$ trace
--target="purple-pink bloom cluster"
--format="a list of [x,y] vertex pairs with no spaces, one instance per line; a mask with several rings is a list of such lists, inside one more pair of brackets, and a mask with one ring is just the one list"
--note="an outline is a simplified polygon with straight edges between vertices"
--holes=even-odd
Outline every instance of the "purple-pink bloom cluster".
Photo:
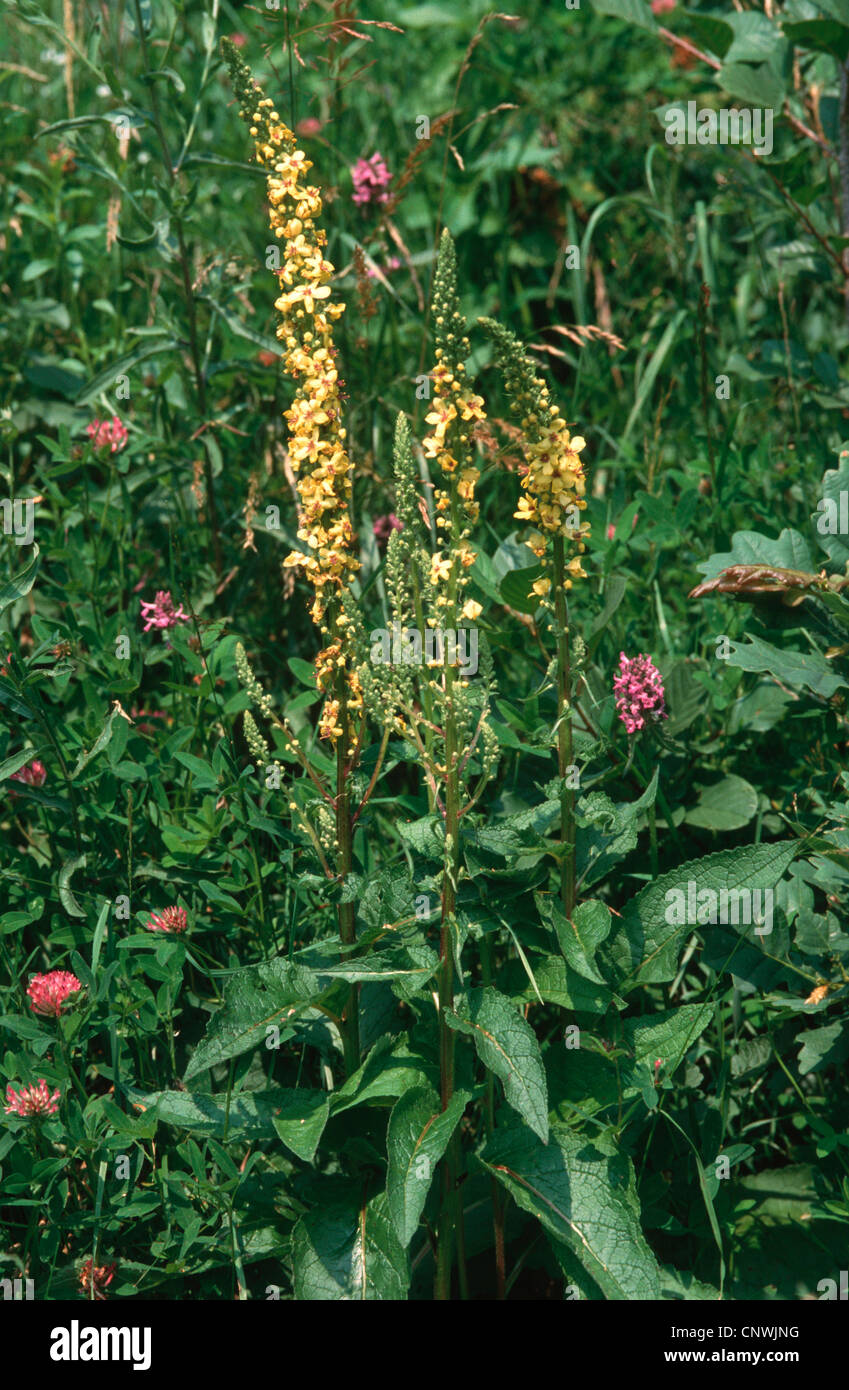
[[141,601],[141,614],[144,621],[144,631],[148,632],[151,628],[162,629],[168,629],[175,626],[180,621],[190,621],[189,616],[181,606],[175,609],[170,591],[157,591],[154,601]]
[[635,733],[645,728],[647,715],[653,722],[666,718],[665,695],[661,676],[648,655],[640,654],[631,659],[621,652],[619,672],[614,678],[613,686],[617,711],[629,734]]
[[389,196],[386,190],[391,181],[392,176],[381,154],[377,152],[367,160],[360,158],[351,170],[354,188],[353,201],[360,206],[373,202],[386,202]]

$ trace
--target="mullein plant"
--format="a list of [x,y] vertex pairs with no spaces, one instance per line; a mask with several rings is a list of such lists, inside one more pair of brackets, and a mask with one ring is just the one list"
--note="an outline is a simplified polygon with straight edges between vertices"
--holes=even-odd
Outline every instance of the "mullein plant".
[[[346,307],[333,299],[330,281],[335,269],[325,256],[326,234],[317,224],[323,207],[319,190],[305,180],[312,165],[230,41],[224,39],[221,47],[230,69],[232,85],[255,146],[255,160],[266,171],[270,228],[281,244],[277,336],[283,347],[283,369],[295,384],[294,399],[285,414],[289,432],[289,451],[302,511],[298,535],[303,548],[287,555],[283,567],[301,569],[313,591],[311,614],[323,644],[315,660],[316,685],[324,698],[317,733],[335,749],[335,785],[326,787],[286,723],[273,715],[270,699],[254,676],[241,645],[236,651],[236,667],[243,685],[262,716],[274,723],[309,778],[315,795],[289,802],[314,846],[327,878],[336,882],[344,898],[344,883],[352,868],[353,827],[362,807],[352,805],[353,774],[360,757],[365,718],[362,687],[357,668],[361,656],[357,612],[350,585],[360,566],[351,519],[352,470],[342,418],[342,386],[337,369],[332,327]],[[342,1015],[341,1030],[346,1071],[349,1075],[360,1064],[357,989],[352,983]],[[245,713],[245,735],[253,757],[266,766],[273,763],[270,750],[252,715]],[[343,949],[353,945],[356,937],[354,903],[337,902],[338,925]]]
[[563,862],[561,894],[564,913],[571,920],[576,904],[575,801],[572,722],[575,673],[581,657],[581,646],[570,641],[568,594],[574,579],[587,578],[581,561],[590,527],[580,518],[587,505],[585,498],[586,478],[580,455],[586,444],[581,436],[572,436],[545,383],[516,337],[492,319],[481,318],[480,324],[493,343],[497,362],[502,371],[512,411],[519,416],[523,437],[522,491],[515,517],[531,527],[524,540],[541,563],[544,571],[533,587],[551,618],[556,647],[554,666],[557,694],[556,728]]
[[[403,526],[387,539],[386,582],[398,652],[373,651],[374,664],[362,670],[369,705],[380,712],[386,727],[412,743],[425,770],[431,808],[438,814],[443,829],[438,990],[441,1107],[443,1114],[451,1110],[454,1097],[454,1030],[449,1024],[457,988],[463,984],[462,936],[456,912],[461,873],[461,819],[474,808],[495,768],[499,748],[488,718],[493,682],[488,648],[482,644],[478,675],[469,680],[463,632],[480,617],[481,607],[467,592],[476,555],[470,537],[480,509],[474,493],[480,474],[475,459],[474,427],[485,420],[484,402],[469,386],[466,362],[470,352],[467,326],[459,310],[456,255],[448,230],[441,237],[433,294],[435,362],[429,375],[433,390],[422,452],[430,468],[435,469],[428,527],[423,522],[416,488],[411,433],[405,416],[397,419],[394,460],[398,514]],[[459,1198],[460,1160],[459,1135],[455,1127],[444,1159],[437,1251],[436,1298],[449,1299],[455,1242],[462,1285],[465,1264],[461,1204]],[[426,660],[417,675],[413,665],[422,649]],[[410,647],[410,629],[422,645]]]

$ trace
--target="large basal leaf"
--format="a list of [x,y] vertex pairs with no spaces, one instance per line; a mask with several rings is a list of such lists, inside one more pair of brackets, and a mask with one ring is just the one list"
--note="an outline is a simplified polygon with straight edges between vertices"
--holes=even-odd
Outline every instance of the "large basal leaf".
[[808,543],[800,533],[791,529],[783,529],[776,540],[753,531],[738,531],[733,534],[731,551],[712,555],[709,559],[695,567],[708,578],[715,578],[724,570],[736,565],[766,565],[772,567],[810,572],[815,569]]
[[[638,984],[667,982],[675,977],[680,947],[686,935],[699,928],[708,939],[713,926],[689,920],[689,901],[704,890],[713,891],[721,911],[721,894],[738,890],[761,891],[774,888],[797,855],[799,848],[795,841],[780,841],[774,843],[728,850],[683,864],[648,885],[626,904],[619,922],[605,949],[611,963],[628,981],[626,989]],[[676,921],[683,895],[688,921]],[[728,906],[733,910],[734,900],[729,899]],[[753,924],[744,930],[755,932]]]
[[747,643],[729,641],[729,654],[726,659],[730,665],[752,672],[767,672],[782,683],[805,687],[827,700],[840,688],[846,686],[849,682],[833,670],[826,658],[817,652],[802,653],[782,650],[756,637],[750,637]]
[[186,1081],[208,1068],[238,1055],[266,1040],[266,1030],[273,1026],[283,1029],[298,1013],[308,1008],[319,992],[319,983],[311,972],[286,960],[279,959],[246,968],[230,978],[225,986],[223,1006],[212,1017],[205,1036],[194,1050],[185,1074]]
[[647,1300],[660,1298],[660,1277],[657,1263],[641,1232],[632,1165],[625,1155],[604,1153],[586,1138],[565,1127],[553,1125],[549,1145],[544,1145],[527,1129],[510,1128],[496,1130],[482,1154],[481,1161],[509,1191],[519,1207],[536,1216],[551,1237],[566,1244],[608,1300]]
[[445,1111],[441,1110],[438,1096],[430,1086],[410,1088],[398,1099],[390,1117],[387,1133],[388,1170],[386,1191],[391,1218],[402,1247],[407,1247],[416,1231],[436,1168],[471,1097],[471,1091],[461,1091],[455,1094]]
[[350,1195],[321,1204],[299,1219],[292,1234],[291,1249],[293,1263],[295,1296],[298,1301],[370,1300],[406,1301],[409,1282],[409,1261],[393,1227],[385,1192],[368,1199],[365,1186],[361,1192],[352,1188]]
[[698,804],[686,813],[685,820],[688,824],[714,831],[729,831],[739,829],[748,824],[756,813],[758,804],[758,792],[749,782],[735,774],[730,774],[711,786],[702,789]]
[[493,988],[471,990],[459,1004],[456,1011],[447,1010],[445,1017],[449,1027],[472,1037],[480,1059],[503,1083],[507,1101],[546,1144],[548,1137],[548,1110],[546,1077],[536,1036],[531,1027],[510,1000]]

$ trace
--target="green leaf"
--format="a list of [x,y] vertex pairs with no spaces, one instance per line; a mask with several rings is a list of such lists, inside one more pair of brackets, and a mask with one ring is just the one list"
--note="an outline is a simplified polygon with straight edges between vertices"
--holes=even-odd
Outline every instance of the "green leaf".
[[87,914],[74,897],[70,887],[70,880],[75,871],[86,864],[86,856],[82,855],[65,861],[59,873],[57,882],[58,894],[63,907],[70,917],[85,918]]
[[825,657],[818,652],[802,653],[780,649],[756,637],[751,637],[746,644],[729,640],[729,655],[725,658],[729,664],[750,672],[768,672],[773,678],[786,684],[805,687],[825,699],[829,698],[840,688],[849,685],[849,681],[834,672]]
[[648,5],[644,0],[592,0],[593,8],[597,13],[614,16],[628,22],[650,31],[656,31],[658,26]]
[[532,591],[532,584],[543,576],[545,570],[541,564],[523,569],[515,569],[508,572],[501,581],[499,588],[500,597],[504,604],[520,613],[532,615],[536,612],[543,598]]
[[299,1301],[340,1301],[359,1300],[406,1301],[409,1282],[409,1264],[406,1252],[399,1241],[390,1217],[385,1192],[367,1200],[363,1183],[362,1195],[353,1189],[349,1196],[323,1203],[299,1219],[293,1231],[291,1243],[295,1299]]
[[685,814],[685,820],[688,824],[715,831],[731,831],[747,825],[756,813],[758,805],[758,792],[748,781],[734,774],[730,774],[712,786],[702,789],[698,804]]
[[656,766],[650,783],[640,797],[631,802],[614,803],[604,792],[591,792],[579,798],[576,809],[578,867],[582,888],[586,889],[603,878],[616,863],[636,847],[638,839],[638,818],[655,803],[660,768]]
[[685,936],[699,927],[699,921],[689,921],[690,896],[699,904],[698,894],[708,889],[719,897],[722,891],[773,889],[800,851],[796,841],[780,841],[770,844],[736,848],[685,863],[649,884],[626,904],[617,926],[606,947],[611,963],[629,979],[629,985],[667,982],[675,978],[679,950]]
[[32,554],[24,568],[15,576],[0,588],[0,613],[12,603],[25,596],[29,593],[34,583],[40,564],[40,552],[37,544],[32,545]]
[[734,31],[734,41],[723,56],[726,63],[739,63],[752,64],[771,63],[778,74],[781,70],[786,45],[780,28],[764,14],[756,10],[732,12],[723,18]]
[[9,778],[28,762],[39,757],[39,749],[31,747],[17,753],[4,760],[0,765],[0,782]]
[[[549,919],[554,926],[561,949],[567,962],[576,973],[593,982],[604,985],[605,981],[594,961],[595,952],[609,934],[611,927],[611,915],[607,906],[598,900],[587,900],[576,907],[571,922],[558,905],[549,899],[548,904],[550,915]],[[546,900],[538,899],[540,905]]]
[[131,1086],[128,1093],[136,1108],[145,1111],[153,1109],[158,1120],[193,1133],[216,1138],[271,1138],[276,1132],[298,1156],[310,1161],[314,1155],[329,1112],[329,1098],[325,1092],[276,1088],[261,1092],[211,1094],[185,1091],[166,1091],[150,1094]]
[[103,904],[96,924],[92,942],[91,968],[92,976],[96,972],[102,946],[108,927],[108,922],[112,903],[108,901]]
[[480,1157],[483,1164],[509,1191],[519,1207],[537,1217],[550,1236],[565,1244],[609,1300],[651,1300],[660,1297],[659,1267],[641,1232],[632,1165],[625,1155],[600,1151],[591,1141],[562,1126],[552,1126],[550,1143],[544,1146],[529,1129],[497,1129]]
[[281,357],[281,349],[279,341],[274,338],[270,338],[249,327],[236,314],[231,312],[211,297],[207,295],[200,295],[199,298],[209,304],[224,321],[232,333],[241,338],[251,342],[262,350],[272,353],[276,357]]
[[715,578],[724,570],[735,565],[765,565],[773,567],[811,572],[816,568],[807,542],[799,532],[791,529],[783,529],[776,540],[753,531],[738,531],[733,534],[731,552],[713,554],[708,560],[695,567],[708,578]]
[[441,1110],[438,1096],[430,1086],[410,1088],[404,1092],[395,1105],[390,1116],[386,1139],[388,1162],[386,1191],[390,1213],[399,1240],[404,1248],[408,1246],[418,1226],[435,1170],[471,1097],[470,1091],[457,1091],[445,1111]]
[[665,359],[673,344],[679,328],[687,317],[687,310],[679,309],[667,325],[656,348],[639,380],[634,403],[625,426],[622,438],[624,442],[630,435],[648,401],[656,379]]
[[96,124],[111,124],[111,117],[106,115],[83,115],[61,120],[37,131],[34,138],[36,139]]
[[770,62],[754,64],[739,62],[725,62],[716,77],[717,83],[732,97],[751,106],[776,109],[782,106],[785,94],[785,84]]
[[626,1045],[633,1054],[636,1064],[646,1060],[653,1065],[658,1058],[662,1059],[667,1070],[671,1071],[709,1024],[715,1013],[715,1006],[710,1004],[684,1006],[651,1014],[646,1017],[626,1020],[623,1029]]
[[734,40],[734,31],[728,19],[714,14],[704,14],[688,9],[686,13],[687,37],[693,38],[701,47],[705,47],[720,58],[724,57]]
[[300,682],[311,689],[316,689],[316,674],[314,664],[296,656],[293,656],[288,659],[289,668]]
[[330,1099],[327,1093],[315,1090],[287,1088],[282,1088],[274,1092],[275,1103],[272,1114],[272,1121],[275,1131],[287,1147],[305,1162],[312,1162],[316,1152],[330,1112]]
[[548,1120],[547,1085],[538,1043],[533,1030],[510,1000],[496,990],[489,988],[470,990],[457,1009],[446,1011],[446,1022],[450,1028],[472,1037],[480,1059],[503,1083],[507,1102],[518,1112],[545,1143],[548,1137]]
[[817,0],[818,7],[829,15],[843,24],[849,26],[849,0]]
[[319,991],[318,983],[312,972],[281,959],[246,968],[229,978],[225,986],[223,1005],[212,1017],[205,1036],[196,1047],[185,1073],[185,1081],[218,1063],[239,1055],[265,1041],[268,1028],[277,1027],[282,1031],[289,1021],[308,1008]]
[[539,994],[545,1002],[556,1004],[562,1008],[586,1013],[605,1014],[613,999],[612,991],[604,984],[589,981],[585,976],[578,973],[560,956],[534,956],[529,959],[535,983],[533,987],[517,962],[511,962],[500,978],[504,990],[523,1001],[536,999]]
[[370,1101],[383,1102],[396,1099],[411,1087],[429,1084],[435,1087],[439,1084],[439,1056],[425,1057],[412,1048],[405,1033],[396,1038],[385,1036],[379,1038],[363,1064],[331,1097],[331,1107],[334,1114]]
[[835,58],[842,64],[849,55],[849,28],[837,21],[817,19],[794,22],[784,21],[782,26],[785,36],[792,44],[828,54]]
[[71,781],[87,766],[92,759],[108,745],[112,738],[114,721],[118,717],[122,717],[117,708],[113,707],[105,721],[104,726],[90,750],[83,751],[70,775]]
[[93,401],[102,391],[113,389],[117,376],[128,375],[131,369],[153,356],[179,348],[179,342],[171,337],[141,344],[114,360],[111,364],[100,371],[83,386],[76,398],[76,405],[85,405]]
[[801,1034],[797,1041],[801,1041],[798,1064],[799,1074],[803,1076],[827,1066],[843,1064],[849,1054],[849,1028],[840,1020],[821,1027],[809,1030]]

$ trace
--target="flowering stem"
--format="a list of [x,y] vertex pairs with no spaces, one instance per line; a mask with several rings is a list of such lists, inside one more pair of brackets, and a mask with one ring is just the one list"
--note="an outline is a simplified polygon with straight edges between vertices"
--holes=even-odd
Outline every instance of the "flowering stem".
[[[192,278],[182,219],[172,203],[171,218],[176,235],[187,317],[190,353],[199,410],[205,424],[208,420],[205,379],[198,338],[196,304],[192,283]],[[164,168],[170,185],[174,184],[177,178],[162,120],[157,85],[154,79],[158,74],[151,68],[146,33],[140,0],[134,0],[135,18],[143,67],[143,79],[148,80],[152,117],[160,146]],[[204,440],[205,475],[208,518],[212,538],[216,572],[219,576],[224,569],[218,523],[211,456]]]
[[571,660],[565,582],[565,550],[563,537],[557,534],[554,538],[554,580],[555,620],[557,647],[557,701],[558,771],[561,782],[561,840],[565,850],[565,857],[561,882],[562,901],[565,914],[570,920],[574,912],[576,897],[575,807],[574,787],[567,784],[573,762],[573,750],[571,696]]

